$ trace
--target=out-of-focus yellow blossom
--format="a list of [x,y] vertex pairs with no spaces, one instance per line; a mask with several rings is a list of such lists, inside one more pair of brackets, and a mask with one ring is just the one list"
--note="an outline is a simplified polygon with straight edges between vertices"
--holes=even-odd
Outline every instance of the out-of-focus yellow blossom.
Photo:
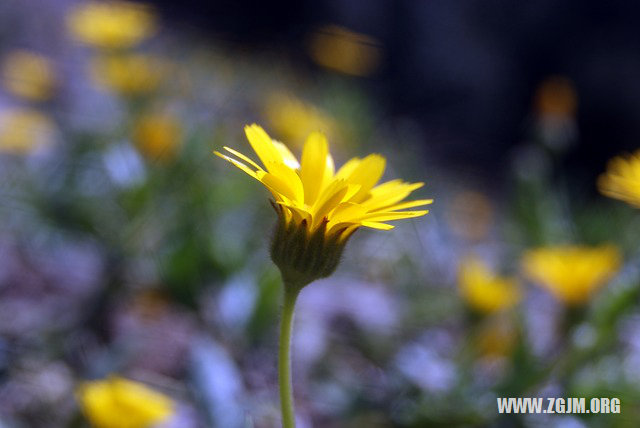
[[78,399],[85,414],[90,423],[97,428],[147,428],[162,422],[171,416],[174,410],[174,403],[170,398],[149,388],[143,384],[122,378],[118,376],[112,376],[107,379],[82,383],[77,392]]
[[43,56],[33,52],[22,50],[15,50],[4,58],[2,72],[3,86],[11,93],[19,97],[36,101],[42,101],[50,98],[56,83],[53,67],[50,61]]
[[350,75],[363,76],[369,75],[376,70],[380,62],[381,57],[379,45],[374,38],[336,25],[328,25],[320,28],[311,34],[309,45],[309,52],[311,57],[317,64],[329,69]]
[[139,54],[129,54],[125,55],[120,55],[98,56],[92,60],[91,69],[94,80],[100,85],[117,93],[123,95],[138,95],[147,93],[157,89],[168,71],[168,64],[164,61],[158,58],[151,56]]
[[107,49],[126,48],[135,45],[153,34],[157,29],[156,18],[153,8],[145,4],[123,1],[91,1],[79,5],[70,12],[67,18],[67,25],[72,35],[81,42],[101,48]]
[[499,316],[490,319],[481,327],[475,340],[475,344],[478,352],[483,358],[492,358],[508,356],[513,350],[517,341],[517,332],[513,320],[503,316]]
[[510,308],[517,304],[521,298],[521,291],[515,279],[495,275],[486,265],[476,258],[470,257],[462,261],[459,270],[459,285],[461,294],[467,303],[474,309],[484,313],[492,313]]
[[0,152],[7,152],[19,154],[29,153],[52,143],[55,133],[56,128],[53,122],[50,118],[36,110],[24,108],[17,108],[8,110],[0,111]]
[[411,192],[423,186],[423,183],[407,183],[397,179],[375,186],[383,174],[386,162],[385,158],[377,154],[351,159],[335,173],[333,158],[329,152],[326,138],[323,134],[316,132],[309,135],[303,149],[300,163],[284,144],[271,139],[261,127],[255,124],[244,128],[247,138],[264,166],[260,165],[241,153],[227,147],[223,148],[234,157],[214,152],[263,184],[272,194],[280,220],[272,246],[272,257],[287,279],[298,283],[311,281],[331,274],[337,265],[344,244],[350,235],[361,226],[377,229],[388,230],[393,228],[387,221],[423,216],[429,210],[401,211],[410,208],[424,206],[432,203],[431,198],[401,203]]
[[599,176],[597,184],[600,192],[609,197],[621,200],[637,208],[640,208],[640,149],[633,154],[625,157],[620,156],[614,158],[609,161],[606,172]]
[[449,206],[449,214],[447,217],[447,222],[454,233],[470,240],[479,240],[483,238],[488,234],[493,216],[493,208],[490,200],[484,194],[474,191],[464,191],[456,195]]
[[336,135],[336,125],[334,120],[324,112],[312,105],[294,97],[281,93],[273,93],[267,99],[264,110],[267,118],[278,136],[291,143],[296,146],[302,146],[305,139],[311,132],[318,131],[322,132],[330,138]]
[[174,116],[166,113],[153,113],[141,117],[135,124],[133,135],[133,141],[142,153],[148,158],[155,161],[166,161],[174,158],[180,146],[182,130],[180,123]]
[[578,305],[586,303],[598,288],[602,286],[618,272],[621,262],[621,256],[619,250],[613,246],[607,245],[598,247],[562,246],[533,249],[525,253],[522,263],[525,272],[532,280],[548,289],[556,298],[570,305]]
[[545,116],[568,117],[574,116],[577,108],[577,96],[575,88],[571,80],[562,76],[552,76],[543,81],[538,87],[535,97],[535,103],[538,114]]

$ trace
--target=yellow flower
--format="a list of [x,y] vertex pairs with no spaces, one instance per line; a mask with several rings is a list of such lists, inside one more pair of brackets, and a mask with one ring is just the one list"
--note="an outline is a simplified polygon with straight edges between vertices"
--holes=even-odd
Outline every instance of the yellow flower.
[[91,68],[93,77],[96,82],[104,87],[122,95],[137,95],[151,92],[157,88],[165,75],[167,71],[167,63],[155,57],[139,54],[128,54],[126,55],[118,55],[100,56],[93,59]]
[[268,97],[265,107],[265,113],[267,118],[277,134],[286,140],[297,146],[302,144],[307,136],[314,131],[320,131],[330,137],[335,135],[336,124],[332,118],[314,106],[294,97],[279,93],[275,93]]
[[113,49],[130,47],[140,42],[156,31],[156,19],[154,11],[150,6],[139,3],[120,1],[92,1],[78,6],[67,16],[67,24],[70,31],[77,40],[100,48]]
[[609,197],[621,200],[637,208],[640,208],[640,149],[633,154],[626,157],[616,157],[609,161],[606,172],[599,176],[597,184],[601,193]]
[[264,168],[243,154],[227,147],[223,148],[234,157],[215,152],[215,154],[230,162],[263,184],[273,196],[280,221],[272,245],[272,257],[285,276],[292,281],[307,283],[315,279],[327,276],[335,270],[343,247],[350,235],[361,226],[377,229],[388,230],[393,228],[387,221],[421,216],[427,214],[428,210],[402,211],[406,209],[432,204],[431,198],[401,203],[411,192],[423,186],[423,183],[407,183],[397,179],[376,186],[385,169],[385,158],[375,153],[362,159],[356,158],[350,160],[336,172],[325,135],[317,132],[310,134],[305,143],[300,163],[284,144],[271,139],[261,127],[255,124],[244,128],[246,135],[252,147],[262,162]]
[[91,424],[97,428],[148,428],[165,420],[174,412],[174,404],[170,398],[139,383],[116,376],[112,376],[104,380],[85,382],[78,388],[77,395],[84,412]]
[[133,133],[133,140],[141,152],[148,158],[155,161],[166,161],[175,157],[181,141],[181,127],[179,122],[174,116],[164,113],[151,113],[141,118],[136,122]]
[[617,248],[608,245],[596,247],[562,246],[536,249],[526,252],[523,258],[523,267],[526,274],[533,280],[548,289],[556,298],[570,305],[577,305],[586,303],[598,288],[604,285],[619,269],[621,262],[621,256]]
[[504,316],[498,316],[490,318],[482,324],[474,341],[477,350],[481,357],[488,359],[492,359],[507,356],[511,354],[517,342],[518,335],[517,330],[514,324],[514,320]]
[[475,258],[467,258],[461,264],[459,270],[459,285],[461,294],[467,303],[473,308],[484,313],[491,313],[510,308],[517,304],[521,298],[521,293],[519,288],[515,279],[497,276],[490,271],[488,267],[479,260]]
[[8,110],[0,111],[0,151],[22,154],[31,152],[52,143],[56,129],[54,123],[46,116],[36,110],[19,108]]
[[380,62],[380,50],[375,39],[369,36],[352,31],[343,27],[332,25],[326,25],[315,32],[310,36],[309,52],[312,59],[320,66],[349,75],[364,76],[371,74],[378,66]]
[[56,83],[52,65],[50,61],[39,54],[23,50],[16,50],[9,54],[4,60],[2,73],[3,83],[4,87],[11,93],[19,97],[36,101],[42,101],[50,98]]

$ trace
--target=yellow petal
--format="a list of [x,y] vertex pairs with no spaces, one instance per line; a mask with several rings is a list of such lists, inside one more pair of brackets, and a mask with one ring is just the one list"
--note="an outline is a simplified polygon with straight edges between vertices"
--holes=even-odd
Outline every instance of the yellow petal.
[[[341,203],[346,202],[359,190],[360,186],[346,183],[344,180],[338,179],[334,179],[322,192],[320,196],[313,205],[312,210],[314,213],[314,225],[318,225],[325,216],[330,217],[332,211]],[[335,196],[339,194],[341,196]]]
[[300,169],[300,164],[296,158],[288,148],[288,147],[281,142],[272,139],[272,142],[278,151],[279,151],[284,163],[292,169]]
[[298,200],[295,192],[292,188],[288,183],[277,176],[273,174],[269,173],[265,173],[260,180],[263,183],[271,189],[272,189],[279,194],[290,200]]
[[386,211],[399,211],[397,210],[412,208],[432,204],[434,199],[423,199],[419,200],[410,201],[390,206],[382,208]]
[[370,192],[370,197],[363,202],[369,210],[378,210],[394,204],[406,198],[410,193],[424,185],[424,183],[406,183],[399,180],[393,180],[374,187]]
[[231,153],[246,162],[252,166],[257,170],[262,170],[263,168],[258,165],[258,164],[248,157],[241,153],[237,151],[226,146],[224,146],[223,149]]
[[411,211],[389,212],[384,212],[370,213],[363,216],[363,219],[369,220],[384,221],[388,221],[409,218],[417,217],[422,216],[428,213],[428,210],[421,210],[419,211]]
[[328,144],[325,136],[319,132],[315,132],[310,134],[305,143],[302,155],[302,163],[300,172],[300,176],[304,187],[304,200],[306,204],[312,205],[318,197],[324,181],[327,164]]
[[239,161],[221,153],[217,151],[214,151],[214,154],[231,163],[252,177],[258,180],[260,179],[257,176],[255,171],[251,170],[248,166]]
[[269,172],[274,172],[270,169],[276,164],[284,163],[281,153],[273,143],[272,139],[268,135],[261,127],[255,124],[245,126],[245,133],[249,142],[256,153]]
[[325,174],[325,180],[329,180],[334,177],[335,170],[335,166],[334,161],[332,155],[328,152],[326,157]]
[[296,215],[297,221],[299,222],[303,219],[307,220],[309,224],[312,222],[312,215],[309,210],[292,203],[282,202],[277,203],[284,206]]
[[394,228],[395,226],[384,223],[365,221],[361,223],[362,225],[363,226],[375,229],[384,230],[390,230]]
[[286,165],[282,163],[268,163],[266,166],[272,174],[284,182],[292,191],[295,196],[291,198],[297,202],[304,203],[304,190],[302,182],[297,172]]
[[336,192],[326,199],[319,208],[315,210],[313,227],[314,227],[320,224],[324,217],[340,203],[349,189],[348,185],[345,185]]
[[344,164],[338,171],[335,176],[336,179],[340,179],[347,180],[348,178],[361,162],[361,159],[356,157],[351,159]]
[[354,184],[358,184],[362,187],[357,194],[351,199],[355,202],[361,202],[373,187],[379,180],[384,172],[386,163],[385,158],[377,154],[373,154],[366,157],[361,161],[358,164],[348,176],[347,181]]
[[348,202],[344,202],[339,204],[331,214],[330,218],[330,222],[329,226],[344,222],[352,222],[356,221],[362,217],[366,212],[364,208],[360,205],[355,203]]

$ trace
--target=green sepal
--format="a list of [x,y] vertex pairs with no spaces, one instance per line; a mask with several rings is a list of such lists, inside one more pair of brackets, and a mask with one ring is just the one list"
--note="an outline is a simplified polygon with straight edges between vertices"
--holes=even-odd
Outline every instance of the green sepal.
[[327,221],[326,217],[316,229],[310,232],[308,221],[302,220],[299,224],[292,220],[287,221],[282,207],[272,202],[272,204],[278,215],[278,222],[275,229],[271,246],[271,258],[280,270],[286,286],[298,291],[315,280],[330,276],[336,269],[340,261],[342,253],[348,239],[354,230],[347,232],[346,228],[340,230],[329,235],[327,233]]

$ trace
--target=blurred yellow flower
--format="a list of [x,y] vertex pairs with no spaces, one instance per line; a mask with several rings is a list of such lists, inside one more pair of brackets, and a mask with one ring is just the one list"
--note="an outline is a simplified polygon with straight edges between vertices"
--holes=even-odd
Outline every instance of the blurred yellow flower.
[[3,85],[7,91],[18,97],[36,101],[42,101],[51,97],[54,88],[56,84],[53,67],[50,61],[43,56],[36,53],[24,50],[16,50],[7,55],[3,62],[2,75]]
[[346,74],[360,76],[371,75],[377,68],[381,59],[380,49],[376,40],[369,36],[335,25],[326,25],[311,34],[309,45],[309,53],[314,62],[323,67]]
[[480,355],[485,358],[492,358],[508,356],[513,350],[517,342],[517,330],[514,324],[514,320],[503,316],[489,318],[481,327],[475,340],[475,345]]
[[640,208],[640,149],[633,154],[626,157],[619,156],[614,158],[609,161],[606,172],[599,176],[597,184],[600,192],[606,196],[621,200],[637,208]]
[[129,54],[125,55],[116,55],[100,56],[93,58],[91,66],[92,75],[96,83],[121,95],[138,95],[154,91],[159,85],[167,73],[168,65],[166,62],[156,57],[140,54]]
[[612,277],[616,274],[620,267],[621,257],[619,250],[613,246],[607,245],[598,247],[563,246],[534,249],[526,252],[522,261],[524,271],[532,280],[548,289],[556,298],[570,305],[578,305],[586,303],[598,288],[602,286]]
[[273,93],[267,99],[264,110],[266,117],[277,134],[285,140],[289,141],[296,146],[301,146],[306,138],[311,132],[318,131],[322,132],[330,138],[336,135],[336,125],[334,120],[324,112],[312,105],[294,97],[281,93]]
[[158,161],[166,161],[174,158],[180,146],[182,130],[180,123],[175,117],[167,113],[152,113],[144,116],[137,120],[134,126],[133,135],[133,141],[142,153],[151,160]]
[[112,376],[104,380],[85,382],[78,388],[77,395],[82,408],[88,420],[97,428],[147,428],[162,422],[172,415],[174,408],[174,403],[170,398],[139,383],[116,376]]
[[55,133],[56,128],[53,122],[50,118],[36,110],[23,108],[16,108],[14,109],[0,111],[0,152],[6,152],[20,154],[29,153],[52,143]]
[[[309,135],[304,146],[300,163],[284,144],[271,139],[261,127],[255,124],[245,127],[246,136],[265,168],[241,153],[229,148],[223,148],[234,157],[214,152],[263,184],[272,193],[280,220],[272,246],[272,257],[283,272],[287,270],[291,276],[299,276],[308,281],[329,275],[336,268],[343,245],[351,234],[361,226],[377,229],[388,230],[393,228],[387,221],[423,216],[429,210],[400,211],[406,209],[432,204],[431,198],[401,203],[411,192],[423,186],[423,183],[407,183],[397,179],[375,186],[384,173],[386,159],[377,154],[351,159],[335,173],[333,158],[329,152],[326,138],[323,134],[316,132]],[[315,260],[320,264],[312,269],[314,273],[308,277],[303,270],[315,264],[304,256],[306,251],[318,253],[332,253],[331,260]],[[290,265],[298,263],[310,265],[305,267]]]
[[485,313],[492,313],[510,308],[517,304],[521,298],[521,291],[515,279],[495,275],[486,265],[476,258],[470,257],[462,261],[459,270],[459,285],[461,294],[465,301],[475,310]]
[[131,47],[148,37],[156,31],[156,16],[153,9],[149,5],[124,1],[91,1],[79,5],[70,12],[67,18],[67,24],[71,33],[77,40],[100,48],[111,49]]

